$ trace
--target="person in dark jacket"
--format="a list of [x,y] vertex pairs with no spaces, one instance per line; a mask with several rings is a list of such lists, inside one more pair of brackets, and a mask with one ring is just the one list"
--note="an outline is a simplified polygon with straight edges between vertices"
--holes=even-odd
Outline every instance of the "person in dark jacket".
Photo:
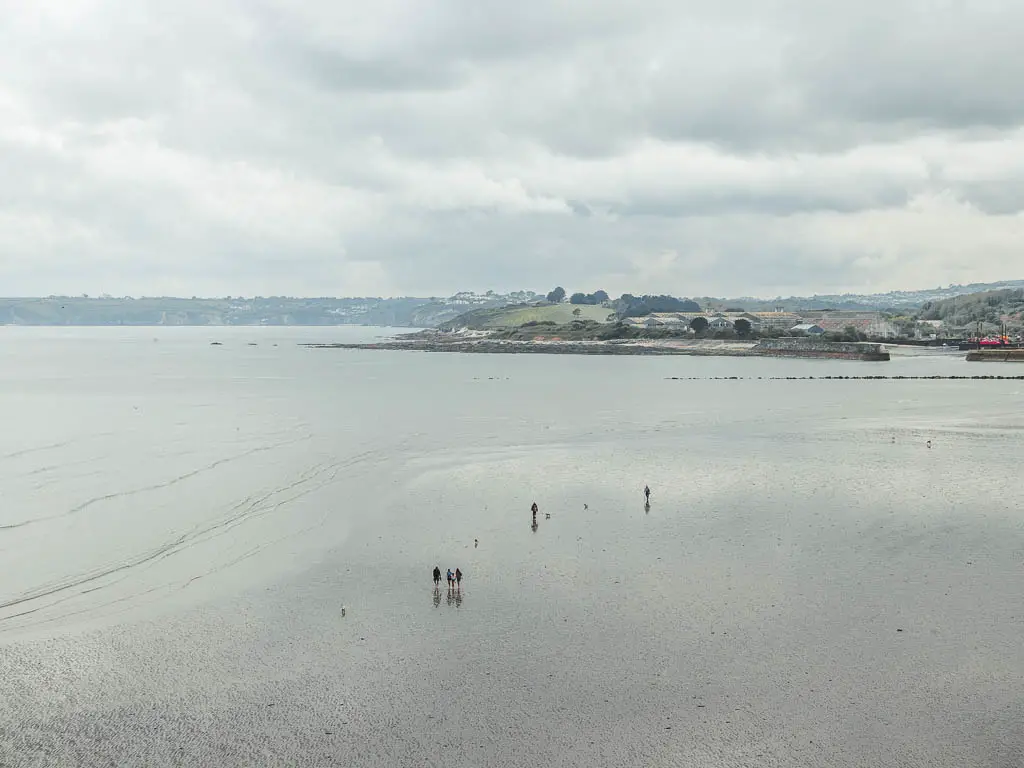
[[441,576],[441,572],[438,566],[433,569],[433,580],[435,584],[435,587],[439,587],[439,584]]
[[455,577],[457,588],[461,590],[461,585],[462,573],[460,569],[456,567],[455,573]]

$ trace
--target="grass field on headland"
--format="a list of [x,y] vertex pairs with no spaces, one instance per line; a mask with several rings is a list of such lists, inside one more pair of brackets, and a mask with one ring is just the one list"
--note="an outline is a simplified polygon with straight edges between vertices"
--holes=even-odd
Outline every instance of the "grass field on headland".
[[[590,321],[603,324],[610,322],[609,318],[614,318],[616,312],[606,307],[591,305],[573,305],[559,304],[502,308],[475,311],[468,326],[474,329],[487,330],[518,327],[530,323],[550,322],[560,326],[568,324],[575,320]],[[573,313],[579,309],[579,316]]]

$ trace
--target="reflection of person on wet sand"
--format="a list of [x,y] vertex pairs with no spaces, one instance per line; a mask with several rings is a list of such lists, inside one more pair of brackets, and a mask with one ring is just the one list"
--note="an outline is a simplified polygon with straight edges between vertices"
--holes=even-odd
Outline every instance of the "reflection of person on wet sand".
[[535,517],[534,518],[531,525],[531,530],[535,533],[538,529],[538,523]]
[[433,598],[433,603],[435,608],[440,606],[441,595],[439,587],[434,589]]
[[462,599],[461,591],[457,591],[454,598],[456,607],[461,607]]

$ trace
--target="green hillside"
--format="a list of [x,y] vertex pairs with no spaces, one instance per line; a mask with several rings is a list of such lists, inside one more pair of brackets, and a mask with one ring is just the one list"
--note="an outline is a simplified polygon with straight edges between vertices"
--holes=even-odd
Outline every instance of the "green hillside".
[[978,322],[983,322],[995,325],[1005,324],[1011,327],[1024,327],[1024,288],[991,291],[960,296],[939,301],[925,303],[919,315],[920,320],[941,320],[949,327],[965,327]]
[[468,328],[475,330],[490,330],[520,327],[528,323],[550,322],[559,325],[567,324],[577,318],[573,311],[579,310],[578,319],[602,323],[610,322],[609,318],[614,319],[615,313],[612,308],[590,305],[551,304],[553,305],[508,306],[503,308],[474,310],[463,314],[443,324],[444,329]]

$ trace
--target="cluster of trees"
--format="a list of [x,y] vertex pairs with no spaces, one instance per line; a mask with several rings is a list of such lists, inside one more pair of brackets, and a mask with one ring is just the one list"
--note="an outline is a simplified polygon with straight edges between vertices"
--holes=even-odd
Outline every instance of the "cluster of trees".
[[920,320],[941,320],[948,326],[963,328],[979,322],[1000,324],[1004,316],[1024,317],[1024,289],[1005,289],[952,297],[948,299],[925,303],[919,314]]
[[617,311],[620,317],[638,317],[645,316],[654,312],[699,312],[702,308],[695,302],[688,299],[681,299],[667,295],[645,295],[637,297],[630,294],[624,294],[615,302]]
[[611,300],[609,296],[604,290],[598,290],[591,294],[586,294],[578,292],[573,294],[569,300],[571,304],[578,305],[600,305]]
[[[574,293],[569,299],[570,303],[576,305],[600,305],[611,300],[608,293],[603,290],[598,290],[589,294],[578,292]],[[562,287],[558,286],[546,295],[546,300],[551,303],[560,303],[564,301],[567,294],[566,290]]]
[[[701,307],[694,301],[687,299],[681,299],[668,295],[648,295],[636,296],[627,293],[612,302],[608,293],[602,289],[589,293],[577,292],[570,295],[569,302],[575,305],[600,305],[608,303],[613,306],[620,318],[645,316],[653,312],[693,312],[700,311]],[[546,301],[553,303],[562,303],[568,294],[563,287],[558,286],[546,295]]]
[[[751,322],[744,318],[740,318],[733,322],[733,328],[716,332],[716,336],[724,333],[726,336],[718,336],[722,338],[730,338],[734,337],[747,338],[751,336],[753,330]],[[699,316],[692,319],[688,327],[698,336],[705,334],[708,330],[710,323],[704,316]]]
[[845,327],[843,331],[839,332],[828,332],[824,334],[824,340],[840,342],[858,342],[865,341],[869,338],[866,334],[860,331],[854,326],[850,325]]

